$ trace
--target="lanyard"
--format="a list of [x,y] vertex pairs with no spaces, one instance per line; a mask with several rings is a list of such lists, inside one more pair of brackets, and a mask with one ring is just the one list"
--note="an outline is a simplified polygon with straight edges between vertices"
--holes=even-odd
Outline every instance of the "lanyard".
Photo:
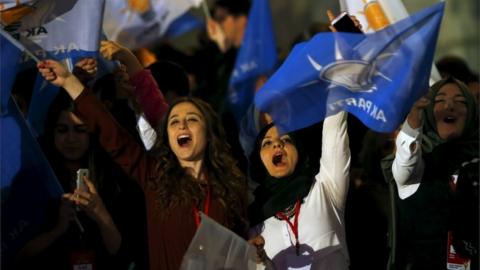
[[[207,187],[207,193],[204,202],[204,206],[203,208],[204,214],[208,216],[209,215],[210,201],[211,200],[210,193],[210,186]],[[201,221],[200,214],[198,209],[194,204],[193,208],[194,212],[194,218],[196,226],[197,230],[199,226]]]
[[295,238],[296,244],[295,243],[297,257],[298,255],[299,257],[299,250],[300,244],[299,246],[298,229],[298,218],[300,211],[301,203],[300,205],[300,200],[297,200],[295,204],[294,217],[294,223],[292,224],[288,217],[283,213],[281,212],[277,212],[277,216],[281,218],[283,220],[287,222],[293,233]]

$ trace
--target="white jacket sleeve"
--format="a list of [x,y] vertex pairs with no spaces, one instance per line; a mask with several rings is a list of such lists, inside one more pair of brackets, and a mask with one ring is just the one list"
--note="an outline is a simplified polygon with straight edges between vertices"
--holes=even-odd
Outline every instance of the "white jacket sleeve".
[[337,208],[344,208],[349,181],[349,175],[351,156],[349,146],[349,141],[347,131],[347,112],[340,112],[335,115],[330,116],[326,118],[323,125],[322,154],[320,160],[320,170],[315,179],[326,188]]
[[392,165],[392,173],[398,188],[399,197],[403,199],[407,198],[416,192],[420,184],[421,179],[423,175],[424,163],[421,156],[422,154],[421,148],[422,140],[421,142],[422,135],[420,131],[422,129],[414,129],[409,126],[407,122],[405,122],[396,139],[396,147],[395,158]]

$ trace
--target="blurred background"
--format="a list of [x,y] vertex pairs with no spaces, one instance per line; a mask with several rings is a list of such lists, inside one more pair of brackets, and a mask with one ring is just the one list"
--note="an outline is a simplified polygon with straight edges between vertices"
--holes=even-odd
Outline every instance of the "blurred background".
[[[480,56],[479,52],[480,42],[480,23],[479,19],[480,9],[480,1],[476,0],[451,0],[446,2],[446,7],[436,51],[435,61],[446,55],[455,55],[466,59],[471,69],[477,72],[480,70]],[[280,54],[285,55],[289,50],[295,38],[308,30],[312,23],[328,21],[326,10],[330,9],[336,14],[340,12],[339,0],[270,0],[270,4],[274,21],[275,33]],[[172,40],[172,44],[183,50],[187,50],[195,46],[197,41],[196,36],[199,31],[194,31]],[[402,0],[410,14],[420,10],[426,7],[439,2],[438,0]],[[200,7],[199,9],[192,9],[193,14],[203,17]],[[209,7],[213,6],[214,0],[207,0]]]

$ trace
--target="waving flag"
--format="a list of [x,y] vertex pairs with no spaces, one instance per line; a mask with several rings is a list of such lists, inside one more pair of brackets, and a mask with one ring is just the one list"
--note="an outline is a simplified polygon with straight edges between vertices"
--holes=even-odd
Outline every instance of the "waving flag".
[[163,36],[172,22],[187,11],[192,6],[198,7],[203,0],[138,0],[134,1],[120,0],[107,0],[106,3],[103,28],[108,38],[117,42],[131,49],[135,49],[149,45],[153,43]]
[[52,57],[58,60],[70,58],[74,61],[80,57],[95,56],[98,50],[101,30],[103,10],[104,3],[100,0],[64,0],[60,1],[48,0],[35,1],[30,7],[31,12],[17,21],[4,26],[4,30],[8,32],[28,49],[36,54],[39,58]]
[[38,233],[38,228],[42,225],[46,207],[49,199],[62,195],[62,190],[55,177],[39,146],[31,134],[24,119],[10,95],[17,71],[21,51],[8,40],[2,33],[0,40],[1,57],[0,66],[2,104],[0,118],[0,158],[1,228],[2,241],[1,246],[1,269],[8,269],[20,249]]
[[[30,10],[29,14],[5,26],[4,30],[8,32],[30,51],[40,59],[53,58],[64,62],[71,71],[75,62],[84,57],[96,57],[98,53],[103,13],[104,2],[100,0],[64,0],[60,1],[48,0],[33,1],[28,6]],[[31,125],[38,134],[42,133],[44,119],[49,105],[58,92],[58,88],[46,82],[39,76],[33,92],[27,118]],[[23,66],[29,66],[29,58],[24,58]]]
[[[363,27],[363,32],[370,33],[379,30],[390,24],[395,23],[409,16],[408,12],[402,1],[403,0],[340,0],[340,9],[346,11],[357,18]],[[433,62],[430,78],[430,84],[433,84],[441,78],[435,64]]]
[[428,90],[428,81],[440,24],[444,8],[444,3],[439,3],[384,29],[370,34],[334,33],[319,33],[311,41],[297,45],[282,66],[256,94],[255,102],[261,111],[269,113],[282,131],[286,132],[302,128],[322,120],[327,116],[342,110],[352,113],[371,129],[380,132],[390,132],[396,129],[402,121],[414,102]]
[[254,88],[255,80],[261,75],[265,75],[273,70],[277,62],[276,45],[273,28],[271,14],[268,0],[254,0],[248,16],[248,22],[242,42],[229,83],[228,100],[230,109],[239,123],[247,109],[252,103],[255,90]]

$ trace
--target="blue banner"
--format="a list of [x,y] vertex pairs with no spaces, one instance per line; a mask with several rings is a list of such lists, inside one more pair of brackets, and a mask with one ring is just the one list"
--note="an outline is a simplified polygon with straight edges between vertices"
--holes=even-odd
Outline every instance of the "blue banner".
[[255,103],[261,111],[269,113],[282,132],[288,132],[306,127],[342,110],[352,113],[371,129],[380,132],[391,132],[399,126],[415,101],[428,91],[428,83],[441,20],[445,3],[439,3],[377,32],[370,34],[334,33],[320,33],[309,41],[297,45],[280,68],[255,95]]
[[0,98],[0,115],[3,115],[6,111],[12,88],[18,68],[18,64],[22,53],[11,41],[10,43],[9,37],[4,36],[4,32],[0,32],[0,48],[1,52],[0,61],[0,89],[1,93]]
[[45,210],[51,198],[59,198],[63,192],[61,187],[35,139],[30,132],[25,120],[18,109],[12,98],[9,98],[7,113],[0,115],[0,143],[1,185],[0,189],[1,195],[1,236],[1,269],[7,269],[11,265],[20,249],[37,234],[44,221]]
[[[86,57],[97,57],[102,26],[104,5],[104,0],[66,0],[60,1],[43,0],[30,4],[31,12],[18,21],[10,24],[3,29],[16,39],[28,50],[40,59],[52,58],[61,61],[71,70],[77,61]],[[36,133],[42,134],[44,119],[50,103],[58,92],[58,88],[46,82],[39,75],[33,92],[27,118]],[[34,62],[26,56],[23,60],[23,67],[30,67]]]
[[252,104],[255,90],[254,87],[256,79],[261,75],[267,75],[275,68],[277,61],[276,45],[270,9],[268,0],[254,0],[248,16],[248,22],[242,42],[229,83],[229,87],[227,96],[231,111],[239,123],[248,107]]

